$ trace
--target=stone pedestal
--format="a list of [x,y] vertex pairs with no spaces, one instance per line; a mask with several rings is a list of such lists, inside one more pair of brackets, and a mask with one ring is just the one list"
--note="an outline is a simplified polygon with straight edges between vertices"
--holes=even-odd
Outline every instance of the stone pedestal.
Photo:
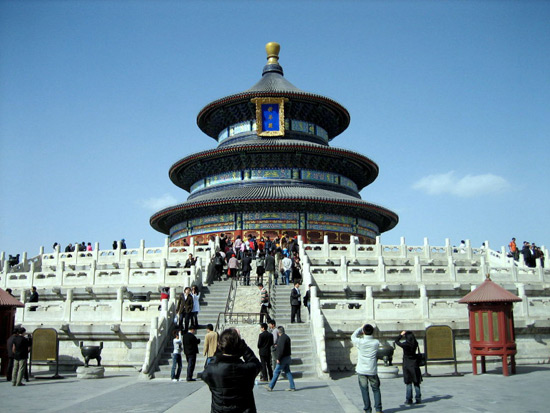
[[377,368],[379,378],[382,379],[390,379],[397,378],[399,370],[397,366],[378,366],[378,370]]
[[76,371],[78,380],[79,379],[94,379],[103,378],[104,376],[105,368],[101,366],[91,367],[79,366]]

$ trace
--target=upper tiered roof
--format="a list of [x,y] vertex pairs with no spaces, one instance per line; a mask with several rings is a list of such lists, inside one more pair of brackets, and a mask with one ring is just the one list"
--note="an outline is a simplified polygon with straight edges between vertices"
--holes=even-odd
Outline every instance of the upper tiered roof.
[[344,107],[332,99],[319,95],[303,91],[295,86],[284,78],[283,70],[278,61],[280,46],[276,43],[271,42],[266,45],[266,50],[268,54],[268,64],[264,67],[262,77],[256,84],[247,90],[214,101],[204,107],[197,116],[197,124],[204,133],[217,140],[220,131],[229,125],[256,118],[256,108],[250,99],[261,97],[287,97],[289,101],[285,108],[285,117],[311,122],[324,128],[327,132],[330,140],[344,131],[350,123],[350,115]]

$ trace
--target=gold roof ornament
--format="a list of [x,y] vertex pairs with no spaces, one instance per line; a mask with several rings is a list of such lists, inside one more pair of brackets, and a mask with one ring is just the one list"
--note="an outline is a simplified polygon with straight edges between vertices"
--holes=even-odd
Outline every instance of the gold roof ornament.
[[267,56],[268,61],[267,64],[278,64],[280,48],[280,44],[279,44],[275,42],[270,42],[265,45]]

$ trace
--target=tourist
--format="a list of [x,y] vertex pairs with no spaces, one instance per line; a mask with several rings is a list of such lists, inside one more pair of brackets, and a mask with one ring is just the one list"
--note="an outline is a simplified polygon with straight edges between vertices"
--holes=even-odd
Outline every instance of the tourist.
[[290,295],[291,313],[291,323],[295,323],[295,321],[302,324],[301,315],[301,293],[299,289],[300,285],[298,282],[294,282],[294,287],[291,291]]
[[86,250],[88,251],[92,251],[93,250],[92,245],[89,241],[87,244]]
[[270,306],[270,299],[269,294],[267,290],[263,285],[264,284],[260,283],[259,282],[258,287],[260,291],[260,323],[264,323],[264,316],[267,322],[271,319],[268,313],[268,310]]
[[265,254],[264,252],[260,252],[257,260],[256,261],[256,274],[257,276],[256,283],[263,283],[263,275],[265,272]]
[[273,339],[273,344],[271,350],[271,360],[272,370],[275,370],[276,366],[276,352],[277,344],[279,336],[278,334],[278,330],[276,326],[276,320],[272,319],[268,321],[269,331],[272,335]]
[[233,244],[233,249],[238,259],[242,258],[241,257],[241,252],[242,242],[241,237],[242,236],[238,235],[235,240]]
[[126,249],[126,246],[125,239],[122,239],[120,243],[120,249],[122,250]]
[[65,251],[66,253],[74,251],[73,250],[73,248],[72,243],[69,243],[65,249]]
[[202,375],[202,380],[208,385],[212,395],[211,400],[211,413],[231,412],[256,413],[256,407],[253,392],[255,378],[262,368],[259,360],[241,337],[239,331],[231,327],[223,331],[219,338],[219,350],[214,359],[206,368]]
[[[87,251],[87,246],[85,242],[83,241],[80,246],[79,250],[83,251]],[[91,249],[91,245],[90,243],[90,247]]]
[[[39,300],[39,294],[37,293],[37,289],[34,285],[32,288],[32,292],[29,298],[29,301],[27,302],[33,303],[37,303]],[[30,309],[30,311],[37,311],[35,310],[39,307],[37,306],[31,306]]]
[[22,380],[24,376],[27,369],[27,360],[31,345],[29,340],[25,336],[26,329],[23,327],[19,327],[17,335],[13,338],[12,345],[12,350],[14,362],[12,373],[12,386],[24,386]]
[[193,298],[191,294],[191,290],[189,287],[185,287],[184,291],[181,295],[177,307],[176,312],[178,316],[178,321],[179,329],[182,329],[183,323],[184,318],[185,320],[185,332],[187,332],[191,315],[193,308]]
[[250,273],[252,269],[252,260],[251,255],[249,251],[246,251],[242,259],[241,264],[242,285],[250,286]]
[[208,324],[206,328],[207,332],[205,336],[204,351],[204,356],[206,356],[205,368],[210,363],[213,361],[215,353],[216,353],[218,344],[218,333],[214,331],[214,328],[212,324]]
[[512,256],[514,260],[517,261],[519,260],[519,251],[517,247],[516,240],[516,239],[514,236],[509,244],[509,255],[511,258]]
[[118,244],[116,240],[114,242],[113,240],[112,248],[113,250],[117,250],[118,248]]
[[13,344],[14,339],[19,333],[19,327],[15,327],[12,334],[8,339],[6,344],[7,344],[8,366],[7,365],[6,378],[8,382],[12,382],[12,373],[14,365],[14,361]]
[[[422,375],[418,364],[417,357],[418,343],[413,332],[409,331],[402,331],[399,336],[395,340],[395,344],[399,346],[403,349],[403,365],[402,363],[403,378],[406,385],[406,397],[405,404],[409,405],[413,404],[412,397],[412,387],[414,383],[416,405],[421,403],[421,395],[420,384],[422,380]],[[405,342],[400,341],[404,338]]]
[[284,283],[285,285],[289,285],[292,266],[292,261],[289,257],[287,253],[282,260],[282,265],[284,273]]
[[282,372],[286,373],[286,376],[289,381],[289,391],[295,391],[296,389],[292,374],[290,370],[291,356],[291,340],[289,336],[285,334],[285,328],[279,325],[278,332],[279,337],[277,343],[276,358],[277,356],[277,364],[271,381],[266,388],[269,391],[273,391],[279,376]]
[[199,351],[198,346],[201,340],[196,337],[196,326],[192,325],[189,329],[183,336],[182,340],[187,363],[187,373],[186,380],[187,382],[196,381],[193,377],[196,362],[196,358]]
[[189,254],[188,258],[185,263],[184,266],[184,268],[190,268],[194,266],[195,266],[196,262],[196,258],[194,258],[192,254]]
[[173,346],[172,359],[171,378],[172,382],[176,382],[181,381],[180,376],[182,368],[182,351],[183,345],[181,333],[181,330],[173,330]]
[[223,233],[222,233],[219,238],[219,249],[224,252],[226,251],[227,243],[227,236]]
[[368,388],[369,382],[374,398],[374,406],[377,413],[382,413],[382,405],[380,387],[380,380],[377,374],[377,352],[380,344],[378,340],[373,337],[374,328],[369,324],[365,324],[362,328],[358,328],[351,336],[352,343],[357,347],[357,362],[356,371],[358,375],[358,380],[363,400],[365,412],[371,412],[371,405]]
[[216,251],[213,262],[215,271],[215,278],[217,281],[221,281],[222,277],[224,262],[224,261],[223,257],[220,251]]
[[200,297],[201,293],[200,293],[198,288],[197,285],[193,285],[192,288],[192,293],[191,293],[193,301],[192,315],[191,320],[191,324],[198,327],[199,326],[198,321],[198,314],[200,311]]
[[260,325],[261,332],[258,338],[258,348],[260,357],[261,365],[260,381],[266,381],[271,380],[273,376],[273,372],[271,362],[271,349],[273,345],[273,335],[268,331],[268,325],[262,322]]
[[292,258],[292,282],[294,283],[300,281],[301,281],[302,277],[301,270],[301,262],[298,254],[296,253],[295,252]]
[[233,255],[232,253],[231,257],[228,262],[228,276],[232,279],[236,278],[237,276],[238,269],[239,263],[234,253]]
[[303,301],[304,305],[307,309],[308,310],[308,314],[310,314],[311,300],[311,287],[314,285],[310,284],[308,285],[308,289],[304,297]]
[[273,252],[268,252],[265,258],[265,267],[264,267],[268,282],[275,282],[275,285],[277,285],[277,281],[278,277],[274,277],[275,273],[275,260]]

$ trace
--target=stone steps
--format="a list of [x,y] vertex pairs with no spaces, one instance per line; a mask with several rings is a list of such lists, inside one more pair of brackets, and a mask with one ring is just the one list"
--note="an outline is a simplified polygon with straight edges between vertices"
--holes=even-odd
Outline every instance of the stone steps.
[[278,325],[284,326],[286,334],[291,338],[292,350],[292,355],[291,370],[294,378],[299,378],[314,379],[318,378],[316,371],[316,365],[310,330],[309,319],[307,310],[304,306],[301,311],[302,323],[290,324],[290,318],[291,314],[290,297],[291,286],[273,285],[271,294],[272,314]]
[[[222,281],[215,283],[209,287],[203,286],[200,311],[198,315],[199,326],[196,336],[201,340],[199,346],[199,353],[197,357],[194,377],[202,371],[206,360],[202,353],[204,341],[204,337],[206,333],[206,325],[210,323],[215,327],[219,313],[224,311],[230,286],[230,281]],[[173,344],[171,338],[167,343],[160,359],[158,369],[155,373],[155,378],[171,378]],[[185,359],[185,355],[182,353],[182,360],[183,364],[180,378],[185,379],[187,365]]]

